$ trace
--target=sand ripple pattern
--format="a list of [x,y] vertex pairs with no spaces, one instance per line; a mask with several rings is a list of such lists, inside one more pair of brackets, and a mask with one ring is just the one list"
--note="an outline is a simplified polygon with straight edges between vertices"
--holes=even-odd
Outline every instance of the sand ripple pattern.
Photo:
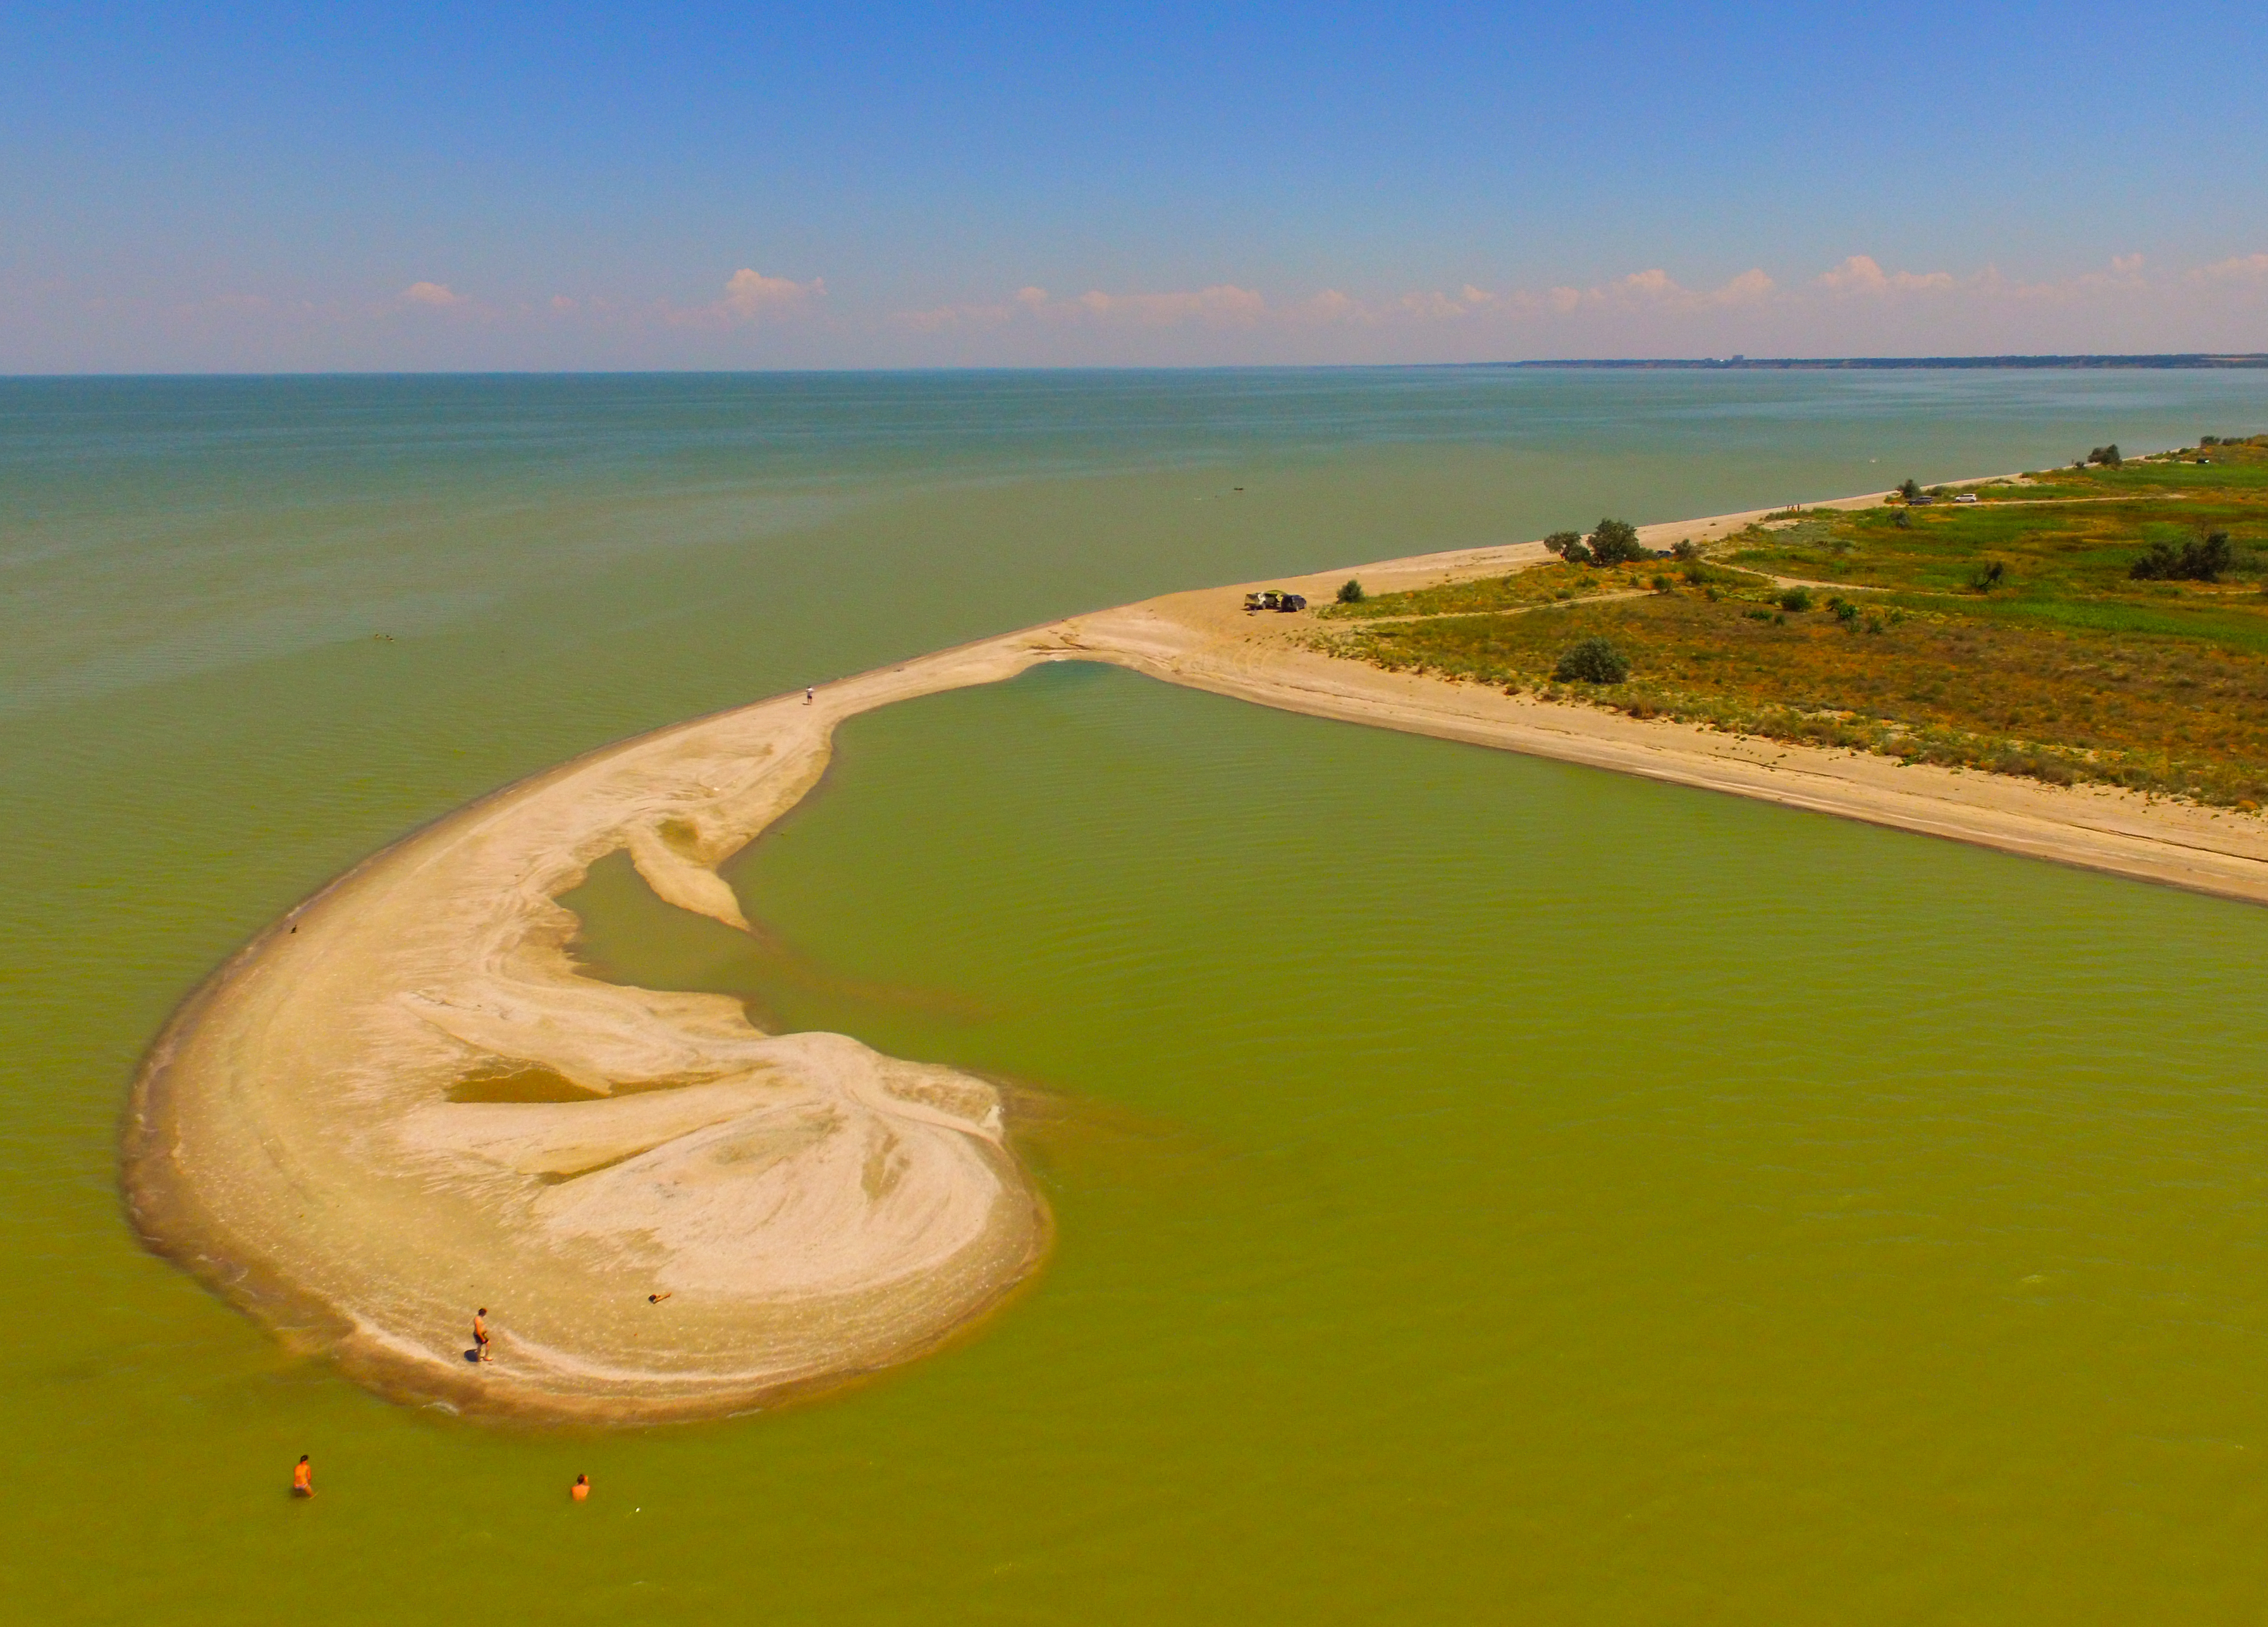
[[[981,1079],[885,1056],[839,1034],[762,1034],[732,999],[610,986],[579,975],[567,950],[574,920],[556,901],[598,856],[626,847],[656,891],[678,905],[746,926],[715,866],[801,797],[820,775],[841,717],[917,693],[1005,678],[1057,649],[1045,638],[998,641],[836,685],[814,706],[799,694],[681,726],[601,752],[486,800],[376,856],[271,928],[182,1008],[137,1081],[124,1153],[129,1203],[143,1235],[281,1331],[388,1394],[487,1413],[626,1422],[718,1413],[881,1367],[929,1348],[1002,1298],[1044,1254],[1048,1213],[1006,1141],[998,1094]],[[470,1315],[489,1308],[497,1359],[468,1363]]]

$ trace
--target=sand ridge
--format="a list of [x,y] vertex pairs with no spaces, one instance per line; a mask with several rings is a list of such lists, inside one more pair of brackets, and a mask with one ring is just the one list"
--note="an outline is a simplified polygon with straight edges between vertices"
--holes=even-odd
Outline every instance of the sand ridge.
[[[662,898],[746,929],[737,901],[715,869],[816,784],[841,720],[917,695],[1005,679],[1041,661],[1094,659],[1260,704],[1631,772],[2268,903],[2268,822],[2099,788],[2070,789],[1756,740],[1380,670],[1307,649],[1304,618],[1243,611],[1245,586],[1288,587],[1322,600],[1351,571],[1340,570],[1174,595],[984,641],[692,722],[604,749],[476,803],[364,861],[247,947],[177,1011],[136,1077],[122,1140],[123,1187],[141,1235],[281,1334],[387,1394],[488,1415],[627,1424],[728,1412],[908,1359],[997,1305],[1045,1256],[1049,1213],[1011,1146],[998,1091],[964,1073],[890,1059],[839,1034],[761,1034],[732,999],[609,986],[579,976],[568,952],[574,920],[556,901],[599,857],[622,848]],[[1356,567],[1373,591],[1503,573],[1548,557],[1532,542]],[[454,1101],[463,1081],[515,1070],[560,1081],[559,1101]],[[1648,546],[1727,535],[1760,512],[1641,528]],[[488,1306],[499,1359],[468,1364],[470,1311]]]

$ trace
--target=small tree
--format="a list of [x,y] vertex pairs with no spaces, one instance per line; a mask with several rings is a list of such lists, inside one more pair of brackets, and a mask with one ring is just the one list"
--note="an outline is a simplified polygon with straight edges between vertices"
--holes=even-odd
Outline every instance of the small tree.
[[2098,465],[2111,467],[2119,467],[2123,462],[2119,450],[2115,443],[2106,446],[2091,449],[2085,461],[2090,465]]
[[1673,557],[1682,561],[1690,562],[1698,561],[1704,557],[1704,551],[1700,545],[1689,538],[1677,542],[1671,550]]
[[1361,604],[1366,598],[1366,595],[1358,579],[1351,578],[1337,589],[1336,598],[1338,603],[1345,605]]
[[1792,587],[1782,592],[1778,598],[1778,604],[1785,612],[1801,612],[1810,609],[1812,603],[1811,595],[1807,589],[1800,587]]
[[1625,522],[1604,517],[1588,539],[1588,548],[1594,562],[1603,567],[1644,560],[1652,556],[1640,543],[1636,529]]
[[1909,502],[1919,497],[1922,494],[1921,488],[1915,479],[1909,477],[1898,487],[1899,494]]
[[1555,668],[1553,677],[1560,682],[1580,682],[1601,685],[1617,685],[1626,680],[1631,671],[1628,660],[1608,639],[1594,634],[1580,640],[1564,652]]
[[1580,534],[1571,531],[1553,532],[1543,540],[1547,550],[1559,555],[1569,563],[1585,565],[1595,563],[1592,551]]

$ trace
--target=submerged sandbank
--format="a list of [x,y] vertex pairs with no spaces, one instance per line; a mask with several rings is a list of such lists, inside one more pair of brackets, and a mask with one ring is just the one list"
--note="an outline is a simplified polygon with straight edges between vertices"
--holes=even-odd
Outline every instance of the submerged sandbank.
[[[623,848],[662,898],[740,927],[747,924],[716,868],[816,783],[842,719],[903,699],[1008,678],[1040,661],[1091,658],[1261,703],[1705,786],[2240,898],[2268,901],[2268,823],[2103,789],[2066,789],[1721,735],[1365,667],[1304,649],[1297,619],[1244,613],[1241,586],[1174,595],[1003,636],[742,708],[608,747],[465,809],[367,861],[249,945],[181,1008],[136,1081],[123,1148],[126,1195],[142,1235],[272,1327],[389,1394],[483,1412],[625,1423],[719,1413],[885,1366],[930,1348],[1007,1294],[1045,1253],[1048,1213],[1008,1142],[997,1092],[965,1074],[891,1059],[841,1036],[760,1034],[732,999],[608,986],[578,975],[566,949],[574,921],[556,901],[600,856]],[[1360,566],[1373,590],[1500,573],[1547,557],[1532,543]],[[558,1077],[579,1100],[458,1100],[464,1082],[520,1073]],[[1648,543],[1724,536],[1756,515],[1646,527]],[[498,1360],[467,1363],[471,1310],[489,1306]],[[1346,570],[1263,583],[1328,594]]]

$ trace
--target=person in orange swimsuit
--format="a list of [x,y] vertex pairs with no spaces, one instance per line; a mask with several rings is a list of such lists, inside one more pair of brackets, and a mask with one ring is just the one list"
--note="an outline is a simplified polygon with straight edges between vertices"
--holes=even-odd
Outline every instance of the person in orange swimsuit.
[[312,1481],[312,1469],[309,1456],[304,1454],[295,1465],[292,1474],[291,1491],[295,1497],[309,1498],[315,1494]]
[[587,1499],[590,1491],[587,1474],[579,1474],[571,1489],[571,1496],[573,1500],[580,1502]]
[[480,1308],[476,1311],[473,1325],[473,1330],[480,1361],[487,1362],[492,1359],[490,1339],[485,1322],[486,1308]]

